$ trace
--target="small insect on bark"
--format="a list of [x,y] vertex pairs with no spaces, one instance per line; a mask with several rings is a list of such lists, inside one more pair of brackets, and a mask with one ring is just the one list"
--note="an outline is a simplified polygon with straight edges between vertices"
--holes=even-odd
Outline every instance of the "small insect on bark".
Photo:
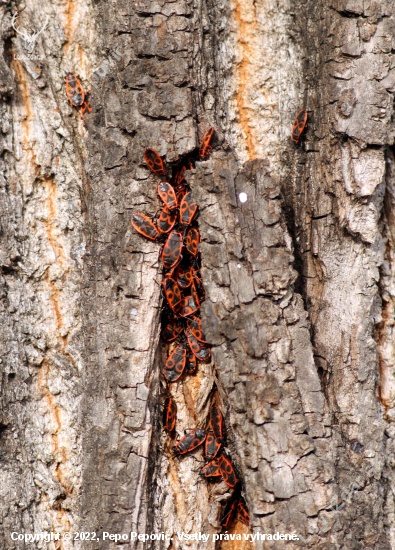
[[300,140],[306,125],[308,115],[307,111],[303,110],[301,110],[298,114],[293,124],[292,133],[292,140],[297,144]]
[[163,415],[163,426],[166,431],[170,432],[174,430],[176,419],[177,407],[175,401],[172,397],[167,397],[165,401]]
[[200,240],[200,237],[199,232],[196,228],[192,228],[188,231],[186,241],[186,248],[189,253],[192,257],[196,258],[198,251],[198,244]]
[[176,231],[172,231],[169,236],[164,246],[162,253],[162,263],[165,268],[169,269],[175,266],[179,262],[181,255],[183,238],[181,233]]
[[238,499],[234,500],[230,506],[228,506],[226,510],[223,518],[221,524],[224,527],[228,527],[229,524],[236,511],[237,506],[238,502],[237,500]]
[[194,313],[199,309],[199,305],[196,304],[192,296],[184,296],[186,297],[182,297],[181,302],[179,313],[181,316],[186,317],[193,314]]
[[84,123],[85,125],[85,121],[84,116],[87,112],[89,115],[92,111],[92,109],[90,103],[91,92],[90,91],[85,94],[84,100],[81,107],[81,115]]
[[196,358],[190,349],[188,347],[187,352],[187,359],[186,363],[185,372],[188,374],[192,374],[195,372],[197,367]]
[[204,466],[199,473],[201,475],[205,477],[213,477],[220,476],[222,475],[219,466],[218,460],[214,459]]
[[180,207],[180,221],[181,225],[188,226],[192,221],[196,213],[198,208],[197,204],[193,202],[192,192],[188,192],[184,197],[181,202]]
[[79,107],[83,104],[85,96],[80,79],[74,74],[68,73],[66,77],[66,93],[69,100],[74,107]]
[[181,333],[183,329],[183,326],[180,320],[169,320],[163,329],[161,334],[163,339],[168,342],[171,342],[175,340]]
[[165,176],[165,171],[163,161],[159,155],[155,150],[149,148],[149,149],[145,150],[144,154],[144,158],[146,162],[149,167],[153,172],[155,174],[159,176]]
[[169,356],[166,362],[164,370],[164,376],[168,382],[174,382],[178,380],[181,376],[184,370],[186,362],[186,349],[182,347],[178,346]]
[[181,301],[182,299],[180,290],[175,280],[167,276],[162,282],[162,286],[168,303],[173,312],[177,314],[181,306]]
[[195,357],[201,361],[207,361],[211,356],[211,352],[209,347],[201,342],[199,342],[188,328],[186,328],[185,331],[188,341],[190,347]]
[[215,405],[213,405],[210,411],[210,424],[216,438],[222,441],[223,435],[223,417],[221,412],[219,408]]
[[177,456],[184,454],[193,450],[199,446],[205,441],[206,435],[204,429],[195,428],[190,431],[183,437],[181,439],[177,445],[173,447],[173,451],[176,457]]
[[177,210],[170,210],[165,206],[161,212],[158,221],[157,225],[160,232],[164,234],[169,232],[174,226],[176,222],[177,216]]
[[135,230],[142,235],[151,240],[155,241],[160,234],[157,229],[153,222],[145,215],[140,213],[137,213],[132,216],[131,223]]
[[238,519],[243,523],[248,526],[250,522],[250,517],[246,507],[242,501],[239,501],[237,508],[238,515]]
[[189,329],[195,337],[196,338],[201,342],[205,344],[207,344],[203,335],[203,333],[201,327],[201,318],[195,316],[187,320],[187,325]]
[[169,183],[165,182],[161,182],[158,186],[158,192],[159,196],[169,210],[171,210],[177,207],[177,200],[175,192],[173,187]]
[[209,430],[207,436],[205,444],[205,454],[207,458],[215,458],[218,453],[221,447],[221,442],[215,438],[214,434],[212,430]]
[[201,142],[199,146],[199,155],[202,159],[208,156],[211,150],[211,144],[210,144],[216,130],[212,127],[210,127],[205,133]]
[[233,487],[239,482],[235,472],[232,464],[229,459],[223,455],[218,458],[219,466],[221,473],[223,479],[228,486]]

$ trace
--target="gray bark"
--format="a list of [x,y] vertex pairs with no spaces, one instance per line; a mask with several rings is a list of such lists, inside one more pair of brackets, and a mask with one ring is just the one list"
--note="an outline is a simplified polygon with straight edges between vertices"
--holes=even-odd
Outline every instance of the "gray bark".
[[[138,210],[152,217],[161,205],[156,190],[158,180],[144,164],[143,151],[152,146],[171,166],[195,149],[208,126],[216,127],[218,140],[208,161],[198,163],[188,179],[200,209],[202,275],[207,296],[201,311],[203,324],[214,359],[171,388],[178,405],[177,434],[206,420],[214,386],[225,417],[229,450],[240,474],[251,517],[250,532],[298,532],[299,542],[256,542],[256,549],[305,547],[317,549],[394,548],[394,354],[394,186],[393,117],[395,26],[392,1],[274,2],[239,0],[232,2],[147,0],[56,4],[27,0],[21,7],[5,1],[1,8],[2,49],[0,53],[1,132],[0,269],[1,292],[0,547],[9,550],[30,547],[10,539],[11,532],[97,532],[100,541],[63,541],[53,549],[185,548],[176,538],[177,531],[218,534],[229,487],[198,480],[200,453],[180,460],[171,457],[172,439],[161,430],[165,386],[162,370],[169,349],[160,341],[161,279],[158,244],[144,239],[131,229],[130,216]],[[67,72],[80,73],[85,89],[92,88],[92,112],[85,127],[78,112],[67,102],[64,81]],[[102,533],[167,532],[175,536],[172,544],[161,542],[118,544],[100,539]],[[34,47],[43,60],[26,59],[26,46],[10,25],[12,16],[20,8],[19,28],[38,30],[48,14],[51,20]],[[290,139],[293,118],[303,108],[310,112],[305,140],[296,147]],[[251,544],[224,542],[215,546],[211,539],[203,548],[252,548]],[[246,534],[249,529],[236,521],[232,532]],[[248,194],[246,203],[239,202],[239,192]],[[202,548],[202,542],[191,542],[190,549]]]

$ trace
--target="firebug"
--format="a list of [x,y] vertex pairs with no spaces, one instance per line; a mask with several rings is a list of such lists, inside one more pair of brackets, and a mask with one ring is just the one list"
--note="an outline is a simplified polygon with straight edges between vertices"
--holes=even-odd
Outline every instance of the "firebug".
[[293,124],[292,133],[292,140],[297,143],[298,143],[301,137],[306,125],[308,115],[307,111],[303,110],[301,110],[298,114]]
[[206,437],[205,431],[203,429],[195,428],[190,431],[183,437],[181,439],[176,446],[173,447],[174,454],[177,456],[184,454],[193,450],[199,446],[203,443]]
[[144,155],[145,160],[150,169],[158,176],[164,176],[165,172],[164,165],[162,160],[158,153],[154,150],[149,148],[150,149],[145,150]]
[[66,90],[67,96],[69,100],[75,107],[79,107],[83,104],[85,95],[79,78],[74,74],[68,73],[66,77]]
[[172,397],[167,397],[165,401],[163,415],[163,428],[169,432],[173,431],[175,426],[177,409],[175,401]]
[[159,233],[153,222],[145,215],[140,213],[135,213],[132,217],[131,221],[132,225],[136,231],[151,240],[156,240],[159,235]]
[[163,266],[167,269],[174,267],[179,261],[181,256],[183,238],[181,233],[176,231],[172,231],[169,236],[164,246],[161,257]]
[[184,370],[186,362],[186,351],[185,347],[177,346],[167,359],[164,370],[164,376],[168,382],[174,382],[178,380],[181,376]]
[[210,144],[214,134],[215,130],[213,127],[210,127],[205,133],[201,142],[199,146],[199,155],[202,159],[203,158],[209,155],[211,149],[211,145]]

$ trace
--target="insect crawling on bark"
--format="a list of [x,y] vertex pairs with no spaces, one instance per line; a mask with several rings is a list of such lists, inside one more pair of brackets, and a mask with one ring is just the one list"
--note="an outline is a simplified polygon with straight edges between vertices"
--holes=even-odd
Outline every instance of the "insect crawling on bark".
[[201,142],[199,146],[199,156],[202,158],[208,156],[211,150],[211,146],[210,144],[212,139],[215,132],[215,129],[211,126],[205,133]]
[[136,231],[151,240],[155,241],[160,234],[153,222],[145,215],[140,213],[135,213],[137,214],[133,214],[131,221],[132,225]]
[[169,356],[166,362],[164,370],[164,376],[168,382],[174,382],[178,380],[181,376],[184,370],[186,362],[186,351],[185,347],[178,346]]
[[176,456],[192,451],[203,443],[206,437],[205,430],[198,428],[190,430],[184,437],[183,436],[176,446],[173,447],[173,451]]
[[162,263],[165,268],[169,269],[175,266],[179,261],[181,256],[183,237],[181,233],[176,231],[172,231],[169,236],[164,246],[162,253]]
[[292,140],[296,143],[298,143],[301,138],[302,135],[306,125],[308,115],[307,111],[303,110],[301,110],[298,114],[293,124],[292,133]]
[[82,86],[80,79],[74,74],[68,73],[66,77],[66,93],[69,100],[74,107],[79,107],[83,104],[85,95]]
[[149,148],[149,149],[145,150],[144,155],[145,160],[150,169],[158,176],[165,176],[165,171],[163,161],[159,155],[155,150]]
[[176,419],[177,407],[175,401],[172,397],[167,397],[165,401],[163,415],[163,426],[166,431],[170,432],[174,430]]

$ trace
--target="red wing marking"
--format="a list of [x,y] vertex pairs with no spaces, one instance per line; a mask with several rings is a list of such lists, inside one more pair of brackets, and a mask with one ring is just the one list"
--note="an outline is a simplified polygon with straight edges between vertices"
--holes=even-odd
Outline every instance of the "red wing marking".
[[248,526],[250,521],[250,517],[248,512],[247,509],[242,502],[239,502],[237,508],[238,515],[238,519],[243,523]]
[[159,216],[158,223],[157,222],[158,230],[162,233],[167,233],[174,227],[177,217],[177,210],[170,210],[165,206],[161,212]]
[[214,134],[215,130],[213,127],[210,127],[205,133],[199,147],[199,155],[202,159],[203,158],[209,155],[211,149],[211,145],[210,144]]
[[210,348],[205,344],[199,342],[188,328],[186,328],[185,331],[188,341],[190,347],[195,357],[201,361],[207,361],[211,356]]
[[176,455],[184,454],[193,450],[203,443],[206,437],[205,431],[199,428],[195,428],[186,434],[173,449]]
[[181,264],[178,268],[177,275],[177,281],[179,286],[183,289],[187,288],[191,285],[192,281],[192,275],[190,267],[186,267],[182,265]]
[[159,235],[159,233],[153,222],[145,215],[140,213],[135,213],[132,217],[131,221],[132,225],[136,231],[151,240],[156,240]]
[[205,444],[205,454],[207,458],[214,458],[218,453],[221,447],[221,442],[217,441],[212,430],[209,430],[207,436]]
[[191,374],[195,372],[197,367],[196,358],[192,352],[188,349],[187,352],[187,358],[185,370],[186,373]]
[[169,432],[173,431],[175,426],[177,409],[175,401],[172,397],[167,397],[167,399],[165,400],[163,416],[163,424],[164,428]]
[[144,153],[144,157],[146,162],[149,167],[156,175],[161,176],[165,176],[165,171],[163,162],[161,158],[157,152],[152,149],[147,149]]
[[162,284],[168,304],[174,313],[178,313],[181,306],[181,293],[179,288],[175,280],[167,277],[162,281]]
[[178,380],[181,376],[185,367],[186,361],[186,348],[176,347],[174,351],[171,353],[167,359],[164,370],[164,376],[168,382],[174,382]]
[[218,406],[214,405],[213,405],[210,411],[210,424],[216,438],[222,440],[223,436],[223,419],[222,414]]
[[192,228],[188,231],[186,241],[186,248],[189,253],[194,257],[196,257],[198,252],[198,244],[200,240],[200,237],[199,232],[196,228]]
[[205,477],[210,477],[221,476],[222,474],[219,467],[218,460],[214,459],[204,466],[200,472],[200,475],[202,475]]
[[161,334],[163,339],[168,342],[171,342],[175,340],[181,333],[183,329],[183,326],[180,320],[170,320],[163,329]]
[[180,207],[180,221],[181,225],[185,225],[186,226],[190,224],[194,217],[196,213],[198,208],[197,204],[193,202],[192,192],[187,192],[181,202]]
[[227,511],[226,511],[221,523],[223,527],[228,527],[230,521],[234,515],[236,510],[237,504],[237,499],[233,501],[233,502]]
[[228,486],[233,487],[238,483],[238,479],[235,472],[232,464],[229,459],[228,459],[223,455],[218,458],[219,466],[221,473],[223,479]]
[[298,143],[301,137],[306,125],[308,114],[305,110],[301,110],[298,114],[293,124],[292,133],[292,140],[297,143]]
[[162,263],[167,270],[175,266],[179,261],[181,256],[182,244],[183,238],[181,233],[172,230],[164,246],[162,253]]
[[74,106],[79,107],[83,104],[85,96],[80,79],[76,75],[69,73],[66,77],[66,90],[67,96],[69,100]]
[[187,297],[182,297],[181,302],[181,307],[179,313],[181,316],[186,317],[193,314],[194,313],[199,309],[199,307],[194,301],[192,296],[185,296]]
[[201,327],[201,319],[198,317],[194,316],[193,318],[187,320],[187,325],[190,330],[195,337],[196,339],[205,344],[207,344],[207,343],[204,338]]
[[158,193],[161,199],[169,210],[171,210],[177,207],[177,200],[175,192],[173,187],[169,183],[165,182],[161,182],[158,186]]

